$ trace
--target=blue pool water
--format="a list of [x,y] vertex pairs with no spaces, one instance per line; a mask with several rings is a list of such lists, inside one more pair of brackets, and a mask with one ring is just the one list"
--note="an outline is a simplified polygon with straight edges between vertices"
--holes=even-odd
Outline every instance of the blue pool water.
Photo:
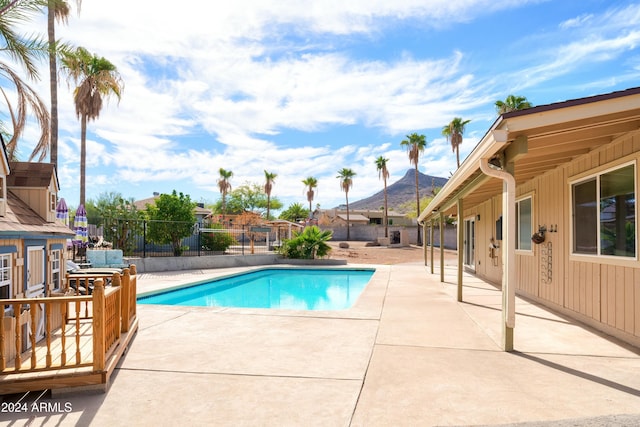
[[310,310],[337,310],[349,308],[354,304],[374,273],[373,269],[267,269],[184,287],[138,298],[138,304],[152,304],[194,306],[205,306]]

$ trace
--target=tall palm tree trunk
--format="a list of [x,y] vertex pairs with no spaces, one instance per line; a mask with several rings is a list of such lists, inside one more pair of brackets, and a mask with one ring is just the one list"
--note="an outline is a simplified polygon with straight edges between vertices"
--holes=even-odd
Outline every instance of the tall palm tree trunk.
[[[419,174],[418,169],[416,164],[415,173],[415,181],[417,209],[417,215],[416,220],[420,213],[420,206],[419,185]],[[420,245],[422,244],[420,225],[418,223],[417,225],[417,244]]]
[[457,144],[456,149],[456,155],[457,165],[458,169],[460,166],[459,151],[459,147]]
[[81,133],[80,172],[80,203],[85,205],[86,175],[86,141],[87,119],[87,115],[83,114],[81,118]]
[[267,193],[267,210],[266,219],[269,220],[270,218],[270,193]]
[[387,188],[387,182],[386,175],[383,180],[384,184],[384,219],[383,217],[384,222],[385,238],[388,238],[388,209]]
[[226,219],[225,218],[226,212],[226,192],[223,192],[222,197],[222,220]]
[[348,192],[345,192],[346,201],[347,215],[347,240],[350,240],[350,224],[349,207],[348,196]]
[[58,111],[57,88],[57,70],[56,55],[53,47],[55,44],[55,13],[52,0],[48,0],[48,13],[47,17],[48,27],[49,59],[50,83],[50,102],[51,106],[50,113],[50,162],[53,163],[56,169],[58,168]]

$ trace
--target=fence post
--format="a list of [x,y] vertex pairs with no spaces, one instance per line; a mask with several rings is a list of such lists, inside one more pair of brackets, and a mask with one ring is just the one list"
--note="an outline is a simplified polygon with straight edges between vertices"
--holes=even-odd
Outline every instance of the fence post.
[[5,328],[4,324],[5,312],[3,308],[0,312],[0,371],[2,371],[6,368],[5,353],[5,341],[4,328]]
[[131,264],[129,269],[130,273],[129,288],[129,319],[135,318],[137,315],[137,302],[136,298],[137,294],[137,268],[135,264]]
[[122,332],[128,332],[130,323],[130,294],[131,290],[130,281],[130,268],[124,268],[122,278],[122,302],[123,300],[122,309],[122,323],[121,327]]
[[105,306],[104,283],[102,279],[97,279],[94,281],[93,300],[93,367],[94,371],[104,371],[105,365],[105,315],[106,317]]
[[245,240],[245,226],[243,223],[242,228],[242,244],[241,246],[242,250],[242,254],[244,257]]
[[128,304],[125,290],[121,274],[115,271],[112,276],[112,287],[120,287],[119,298],[119,302],[117,310],[117,317],[119,321],[120,325],[117,329],[117,336],[119,339],[121,332],[125,332],[124,325],[124,318],[123,314]]
[[147,225],[147,221],[145,220],[143,220],[143,258],[146,258],[146,239]]

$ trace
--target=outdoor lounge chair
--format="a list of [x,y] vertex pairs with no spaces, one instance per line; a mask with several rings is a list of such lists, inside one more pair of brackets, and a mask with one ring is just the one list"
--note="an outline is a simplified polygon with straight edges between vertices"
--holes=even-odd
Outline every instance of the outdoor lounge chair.
[[[106,275],[111,276],[115,273],[119,273],[122,274],[122,268],[110,268],[106,267],[94,268],[80,268],[75,262],[68,260],[66,262],[66,270],[68,274],[75,275],[76,277],[82,275]],[[91,295],[93,290],[93,284],[94,280],[93,278],[86,280],[76,280],[76,278],[69,278],[69,287],[82,295]],[[105,285],[111,285],[111,279],[109,278],[105,278]]]

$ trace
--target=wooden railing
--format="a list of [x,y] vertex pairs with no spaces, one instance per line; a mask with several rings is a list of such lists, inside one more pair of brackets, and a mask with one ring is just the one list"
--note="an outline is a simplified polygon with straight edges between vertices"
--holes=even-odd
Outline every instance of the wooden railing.
[[[130,269],[124,269],[122,277],[117,272],[112,279],[112,286],[104,286],[105,280],[101,277],[93,276],[93,295],[67,295],[33,298],[0,300],[0,375],[42,371],[72,369],[84,367],[92,367],[94,372],[104,372],[107,360],[120,343],[122,333],[128,331],[136,315],[135,305],[136,277],[131,275],[131,270],[135,273],[135,265]],[[9,305],[13,312],[12,316],[5,316],[4,305]],[[30,365],[26,365],[26,360],[30,360]],[[39,339],[42,334],[45,338]]]

